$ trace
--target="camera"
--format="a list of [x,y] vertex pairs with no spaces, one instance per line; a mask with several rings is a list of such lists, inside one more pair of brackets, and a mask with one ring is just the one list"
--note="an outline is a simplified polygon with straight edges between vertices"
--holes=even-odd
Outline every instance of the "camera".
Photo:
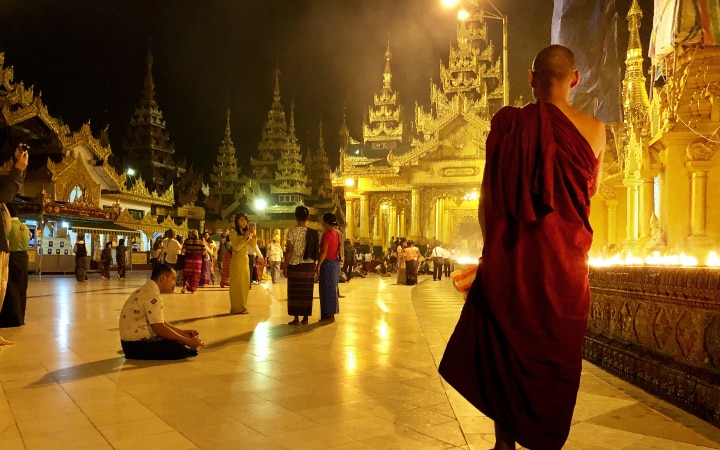
[[22,151],[26,151],[25,152],[29,151],[30,147],[28,144],[22,143],[17,147]]

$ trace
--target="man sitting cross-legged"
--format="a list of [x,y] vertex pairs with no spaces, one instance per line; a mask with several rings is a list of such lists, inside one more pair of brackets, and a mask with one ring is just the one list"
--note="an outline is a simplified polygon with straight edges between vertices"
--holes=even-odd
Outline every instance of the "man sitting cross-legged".
[[197,348],[205,345],[198,337],[198,330],[181,330],[164,321],[162,293],[172,293],[175,286],[176,272],[170,265],[163,263],[157,265],[153,270],[150,280],[127,299],[124,304],[119,321],[121,343],[126,359],[142,359],[167,360],[180,359],[197,355]]

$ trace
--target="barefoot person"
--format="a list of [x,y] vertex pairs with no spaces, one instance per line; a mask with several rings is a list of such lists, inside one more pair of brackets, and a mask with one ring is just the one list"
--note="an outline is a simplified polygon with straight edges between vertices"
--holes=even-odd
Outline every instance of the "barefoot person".
[[[587,325],[590,298],[587,257],[592,240],[592,230],[589,223],[590,198],[597,192],[601,176],[601,163],[605,146],[605,128],[602,122],[571,107],[568,101],[570,91],[579,81],[572,52],[564,46],[554,45],[544,49],[536,56],[530,78],[536,102],[521,108],[505,107],[494,116],[486,146],[486,166],[483,181],[479,218],[484,237],[482,263],[440,365],[440,374],[467,399],[495,422],[496,450],[515,449],[516,442],[527,448],[549,450],[560,449],[567,439],[580,381],[583,343]],[[528,270],[527,261],[533,261],[534,270]]]
[[154,268],[150,279],[143,286],[132,293],[123,306],[119,321],[120,337],[125,359],[168,360],[180,359],[197,355],[197,348],[205,344],[199,339],[197,330],[183,330],[165,322],[163,313],[164,303],[161,293],[172,293],[175,287],[176,273],[172,267],[165,263],[161,263]]

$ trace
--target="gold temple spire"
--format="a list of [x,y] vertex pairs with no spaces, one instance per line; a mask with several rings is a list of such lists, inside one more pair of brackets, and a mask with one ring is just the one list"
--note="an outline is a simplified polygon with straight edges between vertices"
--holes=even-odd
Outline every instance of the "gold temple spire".
[[281,96],[280,98],[280,93],[279,80],[281,72],[279,68],[279,64],[276,63],[276,67],[274,71],[275,80],[274,95],[274,101],[278,103],[280,102]]
[[230,116],[231,112],[229,106],[228,106],[226,114],[226,125],[225,134],[224,138],[223,143],[232,146],[233,144],[231,137]]
[[323,126],[322,119],[320,119],[319,124],[319,135],[318,150],[318,154],[325,154],[324,144],[323,133]]
[[642,13],[637,0],[633,0],[627,16],[629,35],[629,39],[626,60],[626,71],[623,83],[623,106],[626,122],[637,129],[642,129],[646,124],[650,104],[646,86],[646,81],[643,70],[643,54],[639,31],[641,25]]
[[293,101],[292,99],[290,108],[291,114],[290,112],[289,133],[289,137],[294,140],[296,139],[295,132],[295,108],[294,99]]
[[388,35],[388,40],[387,49],[385,53],[386,62],[383,77],[383,86],[385,89],[392,90],[391,83],[392,79],[391,64],[391,59],[392,55],[390,49],[390,43],[389,32]]
[[144,83],[144,95],[147,102],[150,103],[155,102],[154,82],[152,74],[153,57],[152,54],[151,49],[149,46],[148,51],[146,58],[147,71],[146,76]]

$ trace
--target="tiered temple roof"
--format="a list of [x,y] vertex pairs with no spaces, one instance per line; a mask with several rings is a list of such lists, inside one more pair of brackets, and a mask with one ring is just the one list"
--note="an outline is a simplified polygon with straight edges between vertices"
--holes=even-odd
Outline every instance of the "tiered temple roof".
[[323,130],[322,121],[319,122],[319,137],[317,150],[314,152],[308,151],[306,162],[307,172],[312,174],[311,184],[312,188],[312,192],[315,197],[322,198],[329,198],[332,194],[332,183],[331,172],[328,160],[328,156],[324,147]]
[[184,160],[176,163],[174,157],[175,151],[174,146],[171,142],[162,113],[155,98],[155,88],[152,73],[153,56],[150,50],[148,50],[147,59],[147,71],[144,85],[144,89],[140,104],[135,110],[123,143],[126,165],[139,172],[139,176],[143,177],[146,181],[150,190],[155,190],[162,193],[172,185],[175,179],[182,176],[186,171],[186,165]]
[[237,164],[236,149],[231,137],[230,118],[230,109],[228,108],[227,113],[225,134],[220,146],[216,162],[213,166],[213,172],[210,177],[212,183],[210,187],[210,199],[206,200],[206,206],[219,214],[221,205],[228,205],[234,202],[239,193],[240,179],[240,169]]
[[288,139],[288,135],[287,124],[285,116],[285,111],[280,102],[281,99],[279,83],[280,71],[277,67],[275,73],[275,84],[273,102],[269,111],[267,119],[262,132],[262,138],[258,148],[258,158],[251,158],[251,165],[253,168],[253,175],[264,188],[268,188],[274,181],[282,150],[286,146]]
[[312,194],[312,189],[308,185],[308,180],[306,175],[299,144],[295,134],[294,111],[295,107],[293,102],[291,105],[291,115],[286,144],[281,148],[275,179],[271,186],[271,194],[283,194],[288,197],[283,196],[279,197],[279,203],[297,203],[302,202],[303,198]]
[[398,103],[398,93],[392,89],[392,80],[390,44],[388,40],[388,46],[384,56],[386,61],[383,76],[383,82],[382,89],[379,94],[375,93],[373,105],[369,107],[368,120],[364,125],[363,130],[363,142],[374,142],[373,148],[393,149],[399,147],[403,140],[404,134],[404,126],[402,122],[402,107]]

